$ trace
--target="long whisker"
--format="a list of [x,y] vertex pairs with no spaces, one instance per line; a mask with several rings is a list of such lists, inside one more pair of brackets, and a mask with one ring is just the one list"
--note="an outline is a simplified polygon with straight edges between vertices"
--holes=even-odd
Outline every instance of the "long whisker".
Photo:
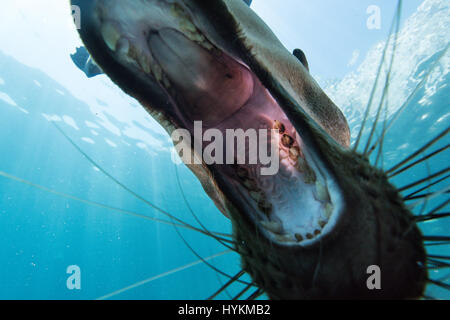
[[191,207],[186,197],[183,189],[181,185],[181,182],[179,176],[178,168],[175,165],[175,170],[177,183],[181,194],[185,204],[193,217],[194,217],[197,222],[206,233],[209,234],[220,243],[229,249],[234,251],[238,251],[236,249],[224,243],[224,242],[228,242],[229,243],[234,244],[234,241],[218,237],[210,233],[210,232],[203,224],[194,212]]
[[424,236],[422,237],[424,241],[440,241],[438,242],[446,241],[444,242],[450,241],[450,236]]
[[[375,163],[375,167],[378,167],[380,159],[381,159],[382,163],[381,168],[385,167],[384,166],[383,162],[383,143],[386,135],[385,134],[386,125],[387,123],[388,109],[386,106],[385,114],[385,118],[383,122],[383,128],[381,133],[381,137],[377,140],[380,141],[381,141],[379,146],[377,155]],[[370,155],[372,150],[375,150],[375,148],[374,148],[368,153],[370,157]]]
[[423,183],[433,179],[442,175],[450,171],[450,167],[447,168],[442,170],[434,174],[427,176],[427,177],[412,183],[408,185],[398,189],[400,193],[401,192],[407,190]]
[[443,194],[449,193],[450,187],[450,186],[448,186],[443,189],[442,190],[431,193],[428,195],[421,197],[424,199],[419,200],[414,203],[410,205],[407,206],[411,209],[429,200],[437,197]]
[[[188,248],[197,258],[202,259],[203,259],[192,247],[183,236],[180,231],[175,225],[174,228],[180,238],[183,242]],[[230,279],[232,279],[232,276],[222,271],[216,267],[210,264],[209,262],[205,261],[204,262],[205,264],[213,270]],[[246,285],[254,285],[251,283],[249,283],[245,281],[239,280],[241,279],[236,279],[236,281]]]
[[424,295],[421,297],[425,300],[439,300],[434,297],[426,295]]
[[90,205],[124,214],[151,221],[173,226],[176,225],[176,226],[191,230],[207,235],[203,230],[197,228],[187,224],[181,224],[156,218],[141,214],[131,211],[119,208],[110,206],[105,204],[93,201],[80,198],[69,194],[54,190],[38,184],[29,181],[15,176],[2,171],[0,171],[0,176],[29,186],[43,191],[52,194],[68,199],[85,204]]
[[450,241],[445,241],[444,242],[440,242],[428,243],[423,244],[426,246],[437,246],[450,245]]
[[428,255],[426,256],[433,259],[437,259],[450,260],[450,256],[433,255],[432,255]]
[[[397,10],[396,19],[395,23],[396,27],[394,34],[393,45],[393,49],[390,64],[388,69],[381,99],[374,122],[365,147],[363,153],[363,155],[369,156],[372,151],[368,152],[374,134],[376,130],[383,106],[386,98],[387,98],[391,75],[395,59],[395,55],[398,43],[398,35],[400,26],[402,1],[399,1]],[[388,41],[389,42],[390,38]]]
[[[440,269],[446,268],[450,267],[450,264],[442,261],[436,260],[429,258],[427,259],[427,263],[432,265],[433,268]],[[428,269],[431,266],[427,266]]]
[[122,293],[141,286],[153,281],[163,278],[170,275],[187,269],[203,263],[206,261],[209,261],[229,253],[232,251],[227,250],[205,258],[201,259],[185,265],[168,271],[133,284],[126,287],[105,295],[98,298],[95,300],[105,300]]
[[431,215],[436,213],[440,210],[445,207],[450,203],[450,199],[448,200],[447,200],[440,204],[436,207],[433,209],[428,213],[425,215]]
[[263,290],[259,288],[260,289],[255,290],[246,300],[255,300],[261,296],[263,293],[264,295],[264,290]]
[[215,299],[215,298],[232,284],[238,279],[245,274],[245,271],[241,270],[232,278],[220,288],[212,295],[206,300],[211,300]]
[[448,175],[444,177],[434,182],[433,182],[422,188],[404,197],[404,200],[407,200],[413,196],[433,186],[450,178],[450,175]]
[[418,156],[448,134],[450,131],[450,127],[448,127],[436,137],[430,141],[425,145],[417,151],[412,154],[390,169],[386,171],[384,172],[389,175],[389,174],[398,169],[413,159]]
[[[447,191],[437,192],[429,193],[425,194],[421,194],[416,196],[413,196],[407,199],[404,198],[404,201],[409,201],[426,198],[430,199],[432,197],[436,195],[446,194],[450,193],[450,190],[445,190]],[[450,188],[450,186],[446,188],[446,189]]]
[[[356,151],[359,145],[366,123],[369,117],[370,111],[375,95],[376,91],[378,87],[378,83],[380,78],[387,51],[389,47],[391,36],[393,32],[397,20],[396,16],[393,21],[389,32],[389,36],[383,51],[380,63],[378,68],[376,77],[374,85],[372,89],[366,109],[359,133],[358,134],[356,141],[352,150]],[[399,11],[402,0],[399,1],[397,8],[397,15],[399,14],[398,9]]]
[[450,148],[450,144],[449,144],[444,147],[443,147],[432,153],[422,158],[403,168],[402,168],[395,172],[389,175],[388,174],[388,178],[391,178],[399,174],[404,172],[409,169],[414,167],[419,164],[433,157]]
[[389,123],[385,128],[384,132],[382,134],[380,139],[374,143],[374,144],[371,148],[371,150],[376,148],[378,144],[382,142],[382,138],[384,138],[387,133],[393,126],[405,109],[406,109],[422,87],[425,85],[435,68],[440,62],[445,55],[450,45],[449,43],[435,61],[431,65],[422,79],[417,85],[408,97],[405,102],[397,111]]
[[250,283],[249,285],[248,285],[239,293],[231,300],[237,300],[249,290],[252,286]]
[[429,221],[436,220],[444,218],[450,217],[450,213],[441,213],[437,214],[429,214],[421,216],[416,217],[416,219],[415,219],[417,223]]
[[433,284],[443,288],[447,290],[450,290],[450,285],[440,281],[429,279],[428,278],[428,282],[429,282]]
[[96,167],[106,176],[114,182],[123,189],[136,198],[152,208],[172,219],[184,225],[190,225],[185,222],[172,215],[166,211],[158,207],[138,194],[132,190],[115,178],[98,164],[91,158],[71,139],[55,122],[51,122],[56,128],[68,141],[72,146],[78,150],[78,152],[82,154],[90,163]]

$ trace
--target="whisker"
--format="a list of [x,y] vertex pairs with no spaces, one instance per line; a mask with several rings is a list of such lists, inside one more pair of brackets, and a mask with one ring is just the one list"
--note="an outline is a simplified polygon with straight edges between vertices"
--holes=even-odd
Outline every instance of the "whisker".
[[[450,264],[448,263],[437,260],[432,259],[428,258],[427,257],[427,262],[428,264],[432,264],[432,267],[438,269],[446,268],[450,267]],[[429,267],[428,265],[427,267]]]
[[439,278],[438,280],[441,281],[446,281],[450,279],[450,273],[444,276]]
[[187,269],[192,267],[214,259],[218,257],[222,256],[231,252],[230,250],[227,250],[208,257],[193,262],[177,268],[171,270],[149,278],[138,282],[121,289],[117,290],[113,292],[102,296],[95,300],[105,300],[122,293],[141,286],[148,283],[165,277],[170,275]]
[[433,182],[422,188],[404,197],[404,200],[406,200],[411,197],[425,190],[430,188],[430,187],[435,185],[446,180],[446,179],[450,178],[450,175],[448,175],[444,177],[434,182]]
[[450,290],[450,285],[440,281],[429,279],[427,280],[428,282],[443,288],[447,290]]
[[147,220],[164,224],[173,226],[175,225],[186,229],[191,230],[207,235],[203,230],[197,228],[190,225],[184,224],[174,223],[174,222],[156,218],[141,214],[131,211],[115,207],[110,206],[105,204],[93,201],[84,199],[62,192],[57,191],[35,183],[29,181],[1,171],[0,172],[0,176],[29,186],[43,191],[52,194],[68,199],[85,204],[105,209]]
[[440,171],[434,174],[427,176],[427,177],[420,180],[412,183],[408,185],[398,189],[399,192],[401,192],[409,189],[428,181],[440,176],[450,171],[450,167],[447,167],[447,168]]
[[[380,141],[380,146],[379,146],[377,155],[375,163],[375,167],[378,167],[380,158],[382,163],[381,168],[385,167],[384,166],[383,155],[383,143],[386,135],[385,132],[387,121],[387,119],[388,111],[386,106],[385,117],[383,124],[383,128],[381,133],[381,137],[377,140]],[[374,147],[369,153],[369,157],[373,149],[374,151],[375,149]]]
[[[408,199],[402,199],[405,201],[410,201],[425,198],[429,198],[436,194],[437,193],[429,193],[427,194],[423,194],[411,197]],[[438,194],[446,194],[450,193],[450,192],[448,189],[447,191],[441,192]]]
[[[174,228],[180,238],[183,242],[188,248],[197,258],[202,259],[203,259],[192,247],[183,236],[179,230],[175,225]],[[204,262],[205,264],[213,270],[230,279],[232,279],[232,276],[222,271],[216,267],[210,264],[209,262],[205,261]],[[241,279],[236,279],[236,281],[246,285],[254,285],[251,283],[249,283],[245,281],[239,280]]]
[[447,242],[442,242],[428,243],[424,243],[425,246],[435,246],[450,245],[450,241],[445,241]]
[[51,122],[55,127],[68,141],[72,146],[78,150],[78,152],[82,154],[90,163],[96,167],[106,176],[127,192],[136,198],[152,208],[172,219],[184,225],[189,226],[190,225],[178,218],[172,215],[166,211],[160,208],[136,193],[111,175],[111,174],[104,169],[91,158],[71,139],[55,122]]
[[450,144],[448,144],[448,145],[442,148],[441,148],[434,152],[426,156],[399,170],[389,175],[388,174],[388,178],[391,178],[398,175],[398,174],[402,173],[407,170],[433,157],[450,148]]
[[427,254],[429,255],[426,256],[433,259],[437,259],[450,260],[450,256],[433,255],[431,255]]
[[[447,187],[439,191],[434,192],[427,196],[422,197],[425,198],[420,200],[419,200],[414,203],[410,205],[407,206],[411,209],[429,200],[444,194],[448,193],[450,186],[447,186]],[[407,200],[409,201],[413,200],[411,199],[412,200]]]
[[181,185],[181,182],[179,176],[178,168],[175,165],[176,178],[179,189],[185,204],[190,212],[191,214],[204,231],[208,234],[209,234],[220,243],[224,246],[231,250],[238,251],[234,248],[233,248],[223,242],[229,242],[233,244],[235,242],[234,241],[218,237],[210,233],[210,231],[205,227],[197,216],[192,209],[186,197],[183,189]]
[[450,217],[450,213],[441,213],[437,214],[429,214],[421,216],[416,217],[416,222],[419,223],[427,221],[435,220],[444,218],[449,217]]
[[450,236],[424,236],[422,237],[424,241],[446,241],[444,242],[450,241]]
[[[378,87],[378,83],[381,75],[387,51],[389,47],[391,36],[393,32],[397,19],[397,17],[395,17],[391,25],[389,33],[388,39],[384,48],[383,51],[380,63],[378,68],[376,77],[374,85],[372,89],[366,109],[359,133],[358,134],[356,141],[352,150],[356,151],[359,145],[365,126],[369,116],[371,107],[375,96],[376,91]],[[397,7],[397,11],[396,15],[400,15],[399,11],[401,4],[402,0],[400,0]]]
[[226,289],[238,279],[245,274],[245,271],[241,270],[232,278],[220,288],[212,295],[208,298],[206,299],[208,300],[212,300],[215,298],[222,292]]
[[[394,62],[395,58],[395,53],[397,48],[398,42],[398,35],[400,26],[402,1],[399,1],[397,10],[396,19],[396,28],[394,34],[393,45],[393,49],[390,64],[388,69],[381,99],[374,122],[363,152],[363,155],[368,156],[370,155],[372,151],[368,152],[373,136],[376,130],[381,113],[385,99],[387,98],[389,86],[389,82],[390,80]],[[390,39],[387,40],[390,42]]]
[[[417,85],[412,92],[408,97],[405,102],[397,111],[389,123],[385,128],[384,132],[382,133],[381,137],[384,138],[387,133],[393,126],[403,112],[409,105],[419,91],[423,87],[438,64],[445,55],[450,45],[449,43],[444,50],[443,50],[439,56],[432,64],[422,79]],[[371,149],[375,149],[378,144],[382,142],[380,138],[379,140],[375,142]]]
[[231,300],[237,300],[244,294],[252,287],[252,284],[247,285],[240,293],[239,293]]
[[255,300],[261,296],[265,292],[261,289],[259,288],[255,290],[246,300]]
[[437,211],[438,211],[447,206],[450,202],[450,200],[447,200],[443,202],[433,209],[428,213],[425,215],[431,215],[437,213]]
[[441,266],[427,266],[427,269],[430,270],[439,270],[446,269],[450,268],[450,265],[445,265]]
[[441,139],[447,135],[450,131],[450,127],[448,127],[436,137],[430,141],[417,151],[412,154],[390,169],[384,172],[388,175],[413,159],[419,155],[439,141]]

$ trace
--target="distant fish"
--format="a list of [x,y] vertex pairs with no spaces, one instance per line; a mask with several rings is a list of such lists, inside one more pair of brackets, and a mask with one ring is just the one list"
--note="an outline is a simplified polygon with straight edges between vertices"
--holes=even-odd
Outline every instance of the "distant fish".
[[70,55],[72,60],[78,68],[84,72],[88,78],[91,78],[103,73],[103,72],[99,66],[94,61],[85,47],[78,47],[75,53]]

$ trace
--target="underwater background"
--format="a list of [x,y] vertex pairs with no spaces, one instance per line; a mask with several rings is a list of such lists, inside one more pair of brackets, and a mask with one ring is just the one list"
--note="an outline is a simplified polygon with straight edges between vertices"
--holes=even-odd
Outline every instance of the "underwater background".
[[[234,275],[240,270],[239,257],[214,240],[194,231],[151,220],[155,218],[171,222],[161,211],[165,211],[193,225],[198,226],[192,211],[209,230],[231,233],[231,225],[208,198],[195,177],[185,166],[173,162],[171,139],[136,101],[125,94],[104,75],[89,79],[73,64],[70,56],[81,43],[73,24],[68,0],[3,0],[0,16],[0,299],[205,299],[227,282],[226,278],[199,260],[199,255],[226,274]],[[306,54],[313,75],[331,98],[344,112],[350,124],[353,142],[358,133],[395,12],[396,1],[341,0],[295,1],[255,0],[251,6],[273,30],[288,49],[301,48]],[[379,165],[387,169],[418,149],[450,125],[449,53],[445,51],[450,39],[450,3],[445,0],[404,0],[396,55],[387,98],[387,109],[381,120],[390,120],[407,100],[407,106],[386,137]],[[401,187],[448,167],[450,155],[448,150],[394,178],[395,185]],[[420,224],[423,233],[430,236],[449,236],[449,218],[434,221]],[[67,286],[67,267],[77,265],[81,272],[81,288],[70,290]],[[448,199],[448,192],[414,207],[416,214],[428,212]],[[366,24],[374,4],[381,10],[381,28],[371,28]],[[442,299],[450,298],[449,290],[429,284],[425,295]],[[430,270],[430,278],[450,284],[448,269]],[[449,245],[427,246],[428,253],[449,256]],[[238,282],[218,297],[231,298],[246,286]],[[431,67],[432,71],[425,83],[413,97],[409,97]],[[450,142],[446,136],[429,151],[438,150]],[[428,192],[441,190],[449,185],[445,181],[430,188]],[[381,84],[375,96],[377,105],[383,89]],[[371,108],[370,121],[374,119],[377,108]],[[368,131],[362,137],[360,148],[364,147]]]

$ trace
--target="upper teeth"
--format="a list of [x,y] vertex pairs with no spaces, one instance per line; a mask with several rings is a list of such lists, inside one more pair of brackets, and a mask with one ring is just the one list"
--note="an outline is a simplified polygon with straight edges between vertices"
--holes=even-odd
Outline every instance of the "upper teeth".
[[117,43],[121,37],[121,35],[114,24],[111,22],[104,22],[101,28],[101,33],[104,40],[107,45],[110,49],[110,50],[115,51]]

